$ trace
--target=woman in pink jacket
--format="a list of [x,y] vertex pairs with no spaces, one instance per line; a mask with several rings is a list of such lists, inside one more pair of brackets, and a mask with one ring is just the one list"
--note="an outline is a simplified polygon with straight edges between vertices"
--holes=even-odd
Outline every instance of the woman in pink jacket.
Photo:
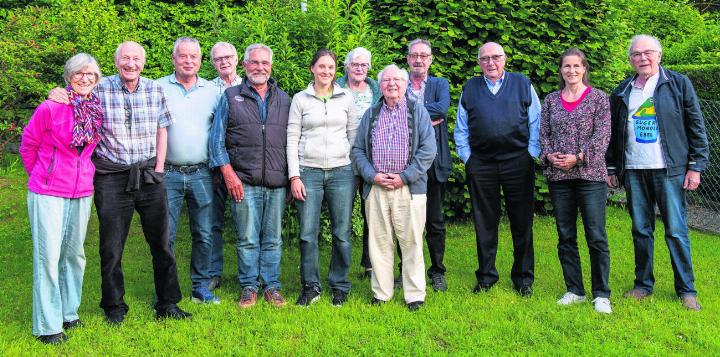
[[81,298],[85,259],[83,246],[92,202],[94,166],[91,160],[92,153],[99,139],[103,114],[99,99],[91,92],[102,76],[95,58],[81,52],[69,59],[64,66],[64,76],[71,104],[61,104],[47,100],[39,105],[24,130],[20,150],[24,166],[29,175],[27,203],[33,241],[33,310],[32,315],[33,333],[41,342],[53,344],[64,342],[68,338],[62,331],[82,325],[77,313]]

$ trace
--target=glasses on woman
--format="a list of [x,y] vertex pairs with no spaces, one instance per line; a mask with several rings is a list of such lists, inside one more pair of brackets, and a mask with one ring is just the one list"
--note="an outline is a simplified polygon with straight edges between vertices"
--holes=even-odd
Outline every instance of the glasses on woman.
[[91,72],[77,72],[72,75],[72,79],[77,80],[81,80],[83,77],[91,81],[95,81],[96,79],[97,78],[95,73]]
[[366,70],[371,66],[367,63],[350,63],[350,67],[353,69],[361,69]]

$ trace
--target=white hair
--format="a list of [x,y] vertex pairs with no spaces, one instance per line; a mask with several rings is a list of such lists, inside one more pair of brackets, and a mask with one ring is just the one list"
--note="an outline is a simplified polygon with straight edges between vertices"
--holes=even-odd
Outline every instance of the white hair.
[[180,37],[175,41],[172,52],[173,58],[177,53],[177,51],[179,47],[182,43],[189,43],[194,44],[196,45],[198,50],[198,54],[201,55],[201,48],[198,40],[194,38],[190,37],[188,37],[182,36],[184,37]]
[[427,40],[418,38],[410,42],[409,43],[407,49],[409,55],[411,51],[413,46],[414,46],[417,44],[423,44],[429,47],[432,54],[432,48],[431,43]]
[[662,47],[659,40],[655,37],[650,35],[645,34],[641,34],[639,35],[635,35],[631,40],[630,44],[628,48],[628,57],[631,57],[633,48],[638,41],[645,40],[650,42],[657,48],[655,49],[661,53],[662,53]]
[[383,76],[386,70],[393,69],[401,73],[401,74],[406,82],[409,80],[409,75],[407,71],[405,69],[401,68],[394,64],[390,64],[383,68],[378,74],[378,82],[382,82]]
[[133,44],[139,47],[141,50],[143,61],[144,62],[146,58],[146,51],[143,46],[136,42],[132,41],[126,41],[122,43],[116,48],[116,49],[114,57],[116,63],[118,62],[121,50],[124,45],[129,44]]
[[347,69],[350,65],[350,64],[355,58],[360,57],[365,57],[368,59],[368,63],[370,66],[371,62],[371,58],[372,56],[370,51],[362,47],[358,47],[354,49],[347,53],[344,63],[345,68]]
[[102,75],[97,62],[95,58],[90,55],[86,53],[79,53],[67,60],[64,66],[64,70],[63,77],[66,84],[70,84],[71,78],[74,74],[78,73],[87,66],[90,66],[95,75],[95,79],[96,83],[101,79]]
[[223,47],[228,48],[232,51],[235,56],[237,56],[237,51],[235,47],[235,46],[230,43],[226,42],[217,42],[212,48],[210,52],[211,56],[211,60],[215,59],[215,54],[216,49]]
[[249,60],[252,51],[260,49],[264,50],[268,52],[270,56],[270,62],[272,65],[273,57],[273,52],[271,48],[263,44],[257,43],[255,44],[249,45],[245,50],[243,61],[243,63],[247,63]]

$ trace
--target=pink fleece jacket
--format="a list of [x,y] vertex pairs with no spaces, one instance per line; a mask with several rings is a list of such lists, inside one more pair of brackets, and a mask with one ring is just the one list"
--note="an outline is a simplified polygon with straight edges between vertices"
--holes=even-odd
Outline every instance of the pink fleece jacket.
[[39,105],[24,130],[20,148],[20,153],[24,166],[30,177],[28,181],[28,190],[38,194],[69,198],[76,198],[90,196],[93,192],[93,178],[95,171],[95,167],[91,160],[91,156],[96,144],[86,146],[80,155],[75,147],[70,146],[74,121],[73,108],[70,104],[60,104],[48,100]]

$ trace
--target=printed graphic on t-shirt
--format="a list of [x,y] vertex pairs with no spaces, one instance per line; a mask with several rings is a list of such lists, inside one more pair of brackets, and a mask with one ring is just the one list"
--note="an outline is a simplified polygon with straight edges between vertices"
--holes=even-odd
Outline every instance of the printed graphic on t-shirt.
[[641,143],[653,143],[657,142],[658,136],[658,128],[655,109],[652,96],[644,102],[632,116],[634,124],[634,129],[636,142]]

